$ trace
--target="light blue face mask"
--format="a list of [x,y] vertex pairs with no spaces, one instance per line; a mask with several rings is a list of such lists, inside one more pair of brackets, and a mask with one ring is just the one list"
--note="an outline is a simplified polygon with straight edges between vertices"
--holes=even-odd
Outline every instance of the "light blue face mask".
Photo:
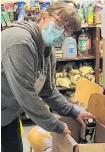
[[44,42],[47,46],[52,46],[61,45],[64,40],[65,40],[66,36],[64,36],[64,29],[58,29],[55,24],[55,22],[50,22],[47,26],[47,27],[43,29],[42,33],[42,37]]

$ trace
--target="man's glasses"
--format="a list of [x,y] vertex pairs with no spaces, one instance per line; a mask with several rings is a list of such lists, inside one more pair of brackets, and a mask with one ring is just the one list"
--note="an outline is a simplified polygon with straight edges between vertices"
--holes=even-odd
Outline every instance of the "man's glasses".
[[56,19],[55,23],[56,27],[56,28],[61,30],[64,29],[64,36],[69,37],[71,36],[71,32],[69,32],[65,26],[62,22],[62,21],[56,18],[56,17],[52,15],[50,15]]

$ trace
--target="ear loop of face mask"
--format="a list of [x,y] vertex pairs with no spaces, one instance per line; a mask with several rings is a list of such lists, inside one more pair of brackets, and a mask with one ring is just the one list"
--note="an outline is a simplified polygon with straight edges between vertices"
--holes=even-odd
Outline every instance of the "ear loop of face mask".
[[43,55],[43,68],[42,75],[44,75],[44,63],[45,65],[44,58],[44,53]]

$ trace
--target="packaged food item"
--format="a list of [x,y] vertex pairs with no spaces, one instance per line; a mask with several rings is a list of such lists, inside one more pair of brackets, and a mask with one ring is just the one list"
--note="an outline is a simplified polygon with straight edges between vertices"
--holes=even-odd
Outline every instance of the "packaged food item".
[[5,27],[6,25],[6,23],[2,13],[1,14],[1,23],[2,27]]
[[61,87],[68,88],[68,90],[71,86],[71,82],[69,78],[67,77],[63,77],[65,78],[58,78],[56,81],[56,86]]
[[81,127],[80,134],[80,142],[81,144],[84,143],[82,144],[87,143],[94,143],[95,137],[96,126],[96,122],[95,119],[89,118],[90,119],[85,119],[84,121],[86,125],[86,128]]
[[14,20],[14,12],[9,12],[8,15],[9,13],[9,17],[12,23]]
[[4,11],[3,13],[2,11],[2,14],[4,18],[7,25],[8,27],[11,23],[11,20],[10,20],[8,12]]
[[50,6],[50,2],[45,2],[41,3],[40,1],[40,10],[45,10]]
[[13,12],[13,5],[15,4],[11,3],[5,3],[4,5],[5,11],[12,12]]
[[85,21],[84,14],[84,10],[82,5],[81,8],[79,4],[78,7],[78,12],[79,16],[82,21],[83,24]]
[[84,14],[85,22],[88,22],[88,0],[85,0],[83,3],[83,10]]
[[94,15],[95,23],[100,24],[101,24],[102,20],[101,16],[103,7],[102,0],[96,0],[95,6]]
[[25,7],[26,3],[27,2],[21,1],[16,3],[18,4],[18,9],[17,10],[19,14],[18,17],[18,21],[19,21],[23,20],[26,15],[25,9],[24,5]]
[[63,57],[66,58],[75,58],[77,55],[77,45],[76,41],[73,37],[69,37],[65,39],[62,45],[61,51],[62,49],[63,53]]
[[14,20],[14,3],[5,3],[4,6],[5,7],[5,11],[7,11],[10,19],[12,23]]
[[94,8],[92,4],[89,4],[88,9],[88,23],[93,23],[94,10]]
[[88,34],[86,34],[84,29],[82,29],[82,32],[78,39],[78,54],[81,56],[87,56],[88,54],[88,50],[89,46],[88,48],[89,39],[87,35]]

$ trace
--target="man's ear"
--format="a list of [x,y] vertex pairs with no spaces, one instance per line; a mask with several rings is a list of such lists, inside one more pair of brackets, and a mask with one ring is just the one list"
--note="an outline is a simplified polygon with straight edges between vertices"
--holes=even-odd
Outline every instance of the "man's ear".
[[43,12],[45,13],[41,12],[41,18],[43,25],[46,21],[47,15],[47,13]]

